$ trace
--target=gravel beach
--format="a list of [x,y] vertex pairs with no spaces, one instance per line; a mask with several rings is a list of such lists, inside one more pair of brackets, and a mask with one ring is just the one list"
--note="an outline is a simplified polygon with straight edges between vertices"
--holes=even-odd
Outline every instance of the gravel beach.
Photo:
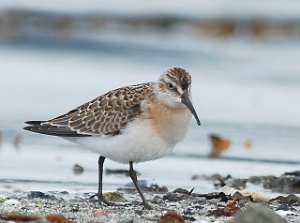
[[281,196],[267,201],[253,195],[245,196],[241,192],[236,192],[232,195],[226,195],[222,192],[218,192],[207,194],[196,194],[184,189],[178,189],[169,193],[166,187],[161,187],[153,185],[146,189],[145,194],[152,208],[151,210],[144,208],[140,203],[139,195],[132,189],[123,189],[105,194],[106,199],[117,203],[113,206],[100,206],[96,199],[91,199],[92,193],[70,193],[66,191],[51,191],[47,192],[33,191],[26,192],[20,191],[4,192],[0,193],[0,222],[87,222],[91,223],[102,222],[131,223],[162,222],[199,222],[203,223],[208,222],[259,222],[254,219],[264,219],[263,222],[300,222],[300,198],[294,195]]

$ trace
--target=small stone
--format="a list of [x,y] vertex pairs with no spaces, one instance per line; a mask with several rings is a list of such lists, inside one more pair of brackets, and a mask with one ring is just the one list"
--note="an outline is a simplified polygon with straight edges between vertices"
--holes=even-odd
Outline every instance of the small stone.
[[289,210],[289,206],[286,204],[281,204],[281,205],[277,207],[276,211],[280,210],[287,211]]
[[56,197],[53,195],[46,195],[45,193],[38,191],[32,191],[28,194],[28,198],[31,199],[39,198],[41,199],[56,200]]
[[171,192],[168,193],[163,196],[163,200],[169,200],[167,201],[177,202],[188,198],[189,195],[182,194],[176,193],[169,193]]
[[45,199],[46,197],[46,196],[43,192],[37,191],[32,191],[28,194],[28,198],[31,199],[38,198]]
[[197,205],[204,205],[208,202],[207,201],[205,198],[201,197],[194,197],[193,202],[192,200],[192,204]]
[[261,183],[262,183],[262,178],[257,176],[252,176],[248,179],[248,183],[249,182],[253,184],[257,185]]
[[157,204],[163,204],[164,202],[164,200],[159,196],[155,196],[151,201],[152,203]]
[[271,182],[271,187],[272,191],[283,193],[288,193],[286,194],[295,193],[300,193],[300,176],[294,175],[282,175],[277,179]]
[[79,164],[75,164],[73,167],[73,172],[75,175],[79,175],[83,173],[84,172],[84,168],[80,165]]
[[181,188],[178,188],[174,190],[173,193],[177,193],[182,194],[191,195],[192,191],[193,193],[194,187],[193,189],[189,191],[185,189]]
[[164,215],[160,217],[159,223],[185,223],[185,222],[184,218],[177,213],[173,211],[170,211],[168,212]]
[[290,205],[292,205],[299,206],[300,204],[300,198],[297,196],[293,194],[290,194],[292,195],[288,195],[286,198],[286,202]]
[[220,192],[212,192],[214,193],[202,194],[193,194],[193,196],[198,197],[203,197],[207,199],[207,200],[218,199],[225,199],[228,197],[224,194],[226,193]]
[[55,223],[72,223],[72,222],[63,216],[62,215],[50,214],[52,215],[47,215],[46,217],[47,221]]
[[229,180],[228,180],[225,182],[227,186],[231,187],[237,190],[242,190],[246,188],[247,179],[231,179]]
[[104,195],[103,195],[105,200],[111,202],[127,202],[127,201],[123,196],[121,193],[117,192],[107,192],[109,193],[104,193]]
[[232,219],[231,223],[254,223],[252,222],[259,223],[269,223],[267,222],[274,223],[287,223],[287,221],[278,215],[268,208],[264,206],[258,205],[254,206],[251,206],[246,209],[247,210],[241,211]]
[[148,191],[154,193],[166,193],[168,192],[168,188],[166,186],[162,186],[160,187],[159,185],[155,184],[151,184],[147,189],[146,187],[146,191]]
[[293,194],[291,194],[286,197],[282,196],[277,197],[271,200],[270,201],[270,202],[274,202],[275,201],[281,204],[287,204],[293,206],[299,206],[300,204],[300,198],[297,196]]

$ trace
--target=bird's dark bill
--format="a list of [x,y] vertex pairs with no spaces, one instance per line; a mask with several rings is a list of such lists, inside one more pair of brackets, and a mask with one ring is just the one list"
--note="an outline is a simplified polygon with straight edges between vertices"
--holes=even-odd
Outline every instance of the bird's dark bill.
[[191,102],[187,93],[183,93],[181,97],[181,101],[190,111],[195,118],[197,122],[198,126],[199,125],[200,127],[201,123],[195,110]]

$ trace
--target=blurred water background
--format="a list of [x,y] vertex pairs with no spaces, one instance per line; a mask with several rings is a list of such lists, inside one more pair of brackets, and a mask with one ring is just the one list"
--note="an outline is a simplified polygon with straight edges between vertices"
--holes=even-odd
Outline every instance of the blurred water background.
[[[1,0],[0,9],[0,190],[21,189],[95,191],[97,183],[97,155],[57,138],[24,132],[22,128],[26,120],[42,120],[55,117],[111,89],[126,85],[157,80],[160,74],[169,67],[182,66],[190,72],[193,78],[192,92],[194,105],[202,122],[202,126],[198,127],[193,120],[190,131],[184,141],[177,146],[171,156],[158,160],[136,165],[136,170],[142,173],[141,179],[171,187],[195,187],[197,192],[208,192],[214,190],[212,183],[203,180],[191,181],[192,175],[208,175],[216,173],[244,178],[255,175],[276,175],[300,169],[300,2],[296,0],[260,1],[215,0],[159,1],[144,2],[135,0],[128,2],[113,1],[79,0],[75,1]],[[208,136],[213,133],[223,136],[231,141],[231,146],[221,159],[208,158],[211,148]],[[130,182],[129,178],[109,175],[104,180],[106,189],[111,190]],[[82,175],[73,175],[72,168],[76,162],[86,169]],[[128,168],[124,165],[109,162],[105,165],[110,168]]]

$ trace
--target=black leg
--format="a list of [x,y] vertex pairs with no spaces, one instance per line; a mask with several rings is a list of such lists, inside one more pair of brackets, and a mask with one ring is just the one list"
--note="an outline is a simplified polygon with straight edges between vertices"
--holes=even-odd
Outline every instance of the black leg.
[[151,209],[151,207],[147,202],[143,194],[138,182],[136,173],[133,168],[133,163],[131,160],[129,163],[129,175],[133,182],[136,188],[140,195],[143,202],[143,204],[146,208]]
[[98,191],[97,195],[99,203],[101,204],[103,202],[105,203],[103,196],[102,187],[103,183],[102,185],[103,171],[103,166],[105,159],[105,157],[101,156],[99,156],[98,163],[98,172],[99,176],[98,183]]

